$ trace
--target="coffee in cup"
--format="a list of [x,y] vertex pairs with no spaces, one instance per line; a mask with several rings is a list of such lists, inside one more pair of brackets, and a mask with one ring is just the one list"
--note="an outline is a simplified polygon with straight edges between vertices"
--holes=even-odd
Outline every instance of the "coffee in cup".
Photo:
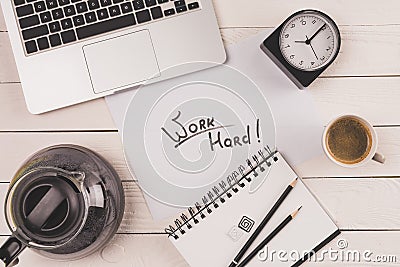
[[372,159],[382,163],[384,162],[384,157],[380,154],[376,153],[377,141],[377,136],[372,126],[365,120],[359,117],[352,115],[345,115],[347,116],[342,116],[332,121],[326,128],[323,137],[323,143],[326,154],[334,162],[342,166],[352,167],[359,166]]

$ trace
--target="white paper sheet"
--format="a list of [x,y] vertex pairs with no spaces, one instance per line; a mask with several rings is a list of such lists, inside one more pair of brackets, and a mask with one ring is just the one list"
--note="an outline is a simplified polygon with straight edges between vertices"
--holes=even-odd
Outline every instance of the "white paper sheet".
[[[277,148],[285,157],[290,164],[294,166],[319,155],[323,152],[321,144],[321,138],[323,130],[323,126],[319,119],[313,102],[307,90],[299,90],[278,68],[264,53],[260,48],[260,44],[269,35],[270,29],[235,45],[227,47],[228,60],[226,64],[237,69],[246,75],[259,87],[269,103],[275,120],[276,132],[276,144]],[[130,101],[135,94],[137,90],[132,90],[106,97],[106,100],[117,127],[121,134],[122,131],[125,113],[129,105]],[[146,200],[154,219],[162,219],[174,215],[180,211],[180,209],[168,206],[155,200],[149,196],[145,195]],[[139,90],[146,90],[145,86]]]

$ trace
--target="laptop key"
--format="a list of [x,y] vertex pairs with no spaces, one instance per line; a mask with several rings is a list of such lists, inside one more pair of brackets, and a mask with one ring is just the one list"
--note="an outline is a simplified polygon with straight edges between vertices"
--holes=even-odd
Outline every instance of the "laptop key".
[[166,3],[170,1],[168,0],[158,0],[158,4]]
[[58,7],[57,1],[55,0],[46,0],[47,9],[50,9]]
[[51,46],[51,47],[55,47],[60,45],[62,44],[61,39],[59,34],[52,34],[54,35],[50,35],[49,38]]
[[17,16],[20,17],[26,16],[34,13],[34,10],[32,4],[27,5],[21,6],[16,8]]
[[100,4],[99,4],[98,0],[90,0],[88,1],[89,9],[92,10],[100,8]]
[[64,44],[76,41],[76,36],[74,30],[68,30],[70,31],[63,32],[61,33],[61,37]]
[[185,1],[183,0],[179,0],[174,2],[175,7],[184,6],[185,6]]
[[64,12],[67,17],[70,16],[72,16],[76,14],[75,7],[73,5],[69,5],[71,6],[64,7]]
[[25,4],[25,0],[14,0],[14,2],[15,6],[16,6],[20,5]]
[[113,0],[113,3],[116,4],[123,2],[125,0]]
[[34,3],[35,12],[41,12],[46,10],[46,7],[44,1],[42,1]]
[[44,23],[50,22],[52,20],[51,15],[49,11],[47,11],[40,14],[40,16],[41,22]]
[[60,6],[62,6],[70,4],[70,1],[68,0],[58,0]]
[[158,7],[151,8],[151,14],[153,19],[158,19],[163,17],[163,15],[161,7],[157,6]]
[[61,31],[61,27],[59,22],[57,21],[55,22],[53,22],[49,24],[49,28],[51,33],[52,33],[56,32]]
[[49,34],[49,31],[47,26],[45,25],[41,25],[33,28],[27,29],[22,31],[22,35],[24,40],[27,40],[43,36]]
[[135,10],[139,10],[145,8],[145,6],[143,0],[134,0],[133,3],[133,5]]
[[84,25],[85,23],[83,15],[78,15],[74,17],[73,18],[73,22],[75,27]]
[[47,37],[41,37],[43,38],[39,38],[37,41],[39,49],[40,50],[48,49],[50,47]]
[[136,12],[136,15],[138,23],[142,23],[150,21],[151,19],[149,9],[148,11],[147,9],[142,11]]
[[156,0],[145,0],[147,8],[148,7],[149,7],[153,6],[157,4]]
[[88,11],[87,3],[85,2],[80,3],[76,4],[76,9],[78,13],[83,13],[87,11]]
[[99,20],[101,20],[109,18],[109,13],[108,15],[107,9],[100,9],[102,10],[97,10],[97,16]]
[[110,6],[112,4],[111,0],[100,0],[101,6],[103,7]]
[[135,25],[136,23],[135,19],[133,14],[129,14],[101,22],[81,27],[76,29],[78,38],[79,40],[94,36],[105,33],[120,29],[131,26]]
[[170,16],[175,14],[175,9],[171,8],[172,9],[168,9],[164,11],[164,15],[166,16]]
[[21,28],[22,29],[34,26],[40,24],[39,17],[38,15],[33,15],[31,16],[19,19],[19,23]]
[[111,17],[117,16],[121,14],[121,10],[120,10],[119,6],[113,6],[109,8],[109,12]]
[[71,0],[72,3],[80,2],[84,0]]
[[180,7],[176,7],[176,11],[177,13],[181,13],[187,11],[187,7],[185,6],[178,6]]
[[89,23],[97,21],[97,20],[96,16],[94,12],[90,12],[85,14],[85,19],[87,23]]
[[56,9],[52,10],[52,15],[54,20],[58,20],[62,18],[64,18],[64,14],[61,8]]
[[63,30],[69,29],[72,28],[73,24],[72,26],[72,20],[70,18],[66,18],[66,19],[61,20],[61,25]]
[[122,13],[128,13],[133,11],[132,4],[129,2],[121,4]]
[[33,40],[31,41],[29,41],[25,43],[25,47],[28,54],[30,54],[38,51],[38,49],[35,41]]
[[189,3],[188,6],[189,10],[191,10],[199,8],[199,3],[197,2],[192,2],[194,3]]

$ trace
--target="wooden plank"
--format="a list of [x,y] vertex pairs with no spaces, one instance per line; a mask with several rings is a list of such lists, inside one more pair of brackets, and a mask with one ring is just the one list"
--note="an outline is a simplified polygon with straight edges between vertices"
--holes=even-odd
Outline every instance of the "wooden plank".
[[[173,245],[165,235],[116,235],[104,248],[85,258],[75,261],[56,261],[40,256],[32,250],[28,249],[21,254],[19,258],[20,260],[19,267],[24,267],[39,266],[44,267],[48,266],[67,267],[76,267],[80,266],[85,267],[93,267],[97,266],[106,267],[117,266],[121,267],[148,266],[173,266],[179,267],[188,266]],[[5,241],[5,237],[0,237],[1,244]]]
[[70,130],[115,130],[114,124],[104,99],[99,99],[41,115],[34,115],[30,114],[26,107],[21,86],[18,82],[17,84],[0,84],[0,114],[4,114],[0,118],[0,131],[35,131],[39,130],[43,131],[58,130],[56,131]]
[[[400,189],[400,178],[348,178],[344,179],[334,178],[321,178],[319,179],[305,179],[305,183],[341,229],[346,230],[400,230],[400,214],[397,212],[400,208],[400,195],[397,193]],[[174,218],[170,218],[158,221],[153,220],[144,200],[143,195],[136,182],[131,181],[123,183],[125,192],[126,200],[125,212],[124,217],[118,232],[122,234],[133,233],[163,233],[165,227],[172,223]],[[6,224],[3,212],[0,212],[0,235],[7,235],[9,231]],[[0,192],[1,202],[5,197],[9,185],[4,183],[0,185]],[[4,204],[0,202],[0,208]]]
[[[338,115],[338,114],[351,113],[357,114],[366,118],[375,125],[400,125],[400,117],[397,115],[399,111],[400,93],[398,89],[400,86],[400,77],[370,77],[366,78],[356,77],[349,77],[347,78],[329,78],[319,79],[308,89],[311,93],[320,112],[319,116],[325,124]],[[0,117],[0,131],[26,131],[35,130],[39,131],[62,130],[115,130],[115,127],[106,105],[103,99],[96,100],[41,115],[33,115],[28,112],[26,108],[20,84],[0,84],[0,113],[13,115]]]
[[291,14],[296,11],[308,8],[318,9],[327,13],[340,25],[375,25],[400,24],[400,17],[398,16],[399,2],[395,0],[384,0],[379,2],[358,0],[346,1],[347,0],[331,1],[308,0],[298,1],[292,1],[283,3],[279,1],[269,0],[254,0],[250,2],[244,2],[240,0],[214,0],[214,4],[220,27],[274,27],[279,24]]
[[72,144],[81,145],[93,150],[100,154],[108,160],[116,170],[122,180],[133,180],[126,166],[121,143],[118,133],[111,132],[109,133],[58,133],[50,132],[48,133],[0,133],[0,148],[1,146],[0,161],[2,164],[2,174],[0,178],[0,182],[9,182],[19,167],[30,155],[48,146],[60,144]]
[[20,80],[19,77],[11,46],[8,34],[7,32],[0,32],[0,59],[1,57],[0,66],[0,85],[1,83],[12,82],[17,82]]
[[3,12],[1,7],[0,9],[0,33],[1,31],[5,31],[7,30],[5,22]]
[[372,77],[364,78],[358,77],[354,78],[348,77],[346,78],[338,78],[334,79],[330,78],[319,79],[308,89],[313,97],[321,118],[325,125],[331,120],[341,114],[357,114],[368,119],[374,126],[385,125],[400,125],[399,114],[400,108],[398,104],[400,101],[400,77],[389,77],[383,78]]
[[[20,262],[18,266],[22,267],[39,266],[45,267],[57,265],[59,267],[92,267],[96,266],[109,267],[116,266],[121,267],[144,266],[182,267],[188,265],[170,241],[163,235],[116,235],[106,247],[85,258],[76,261],[60,262],[45,258],[28,249],[20,255]],[[316,266],[321,267],[328,267],[342,265],[347,267],[370,266],[389,266],[396,265],[396,263],[378,263],[368,262],[362,255],[369,255],[370,259],[374,260],[379,256],[393,256],[399,263],[400,257],[398,250],[398,241],[400,237],[400,232],[384,232],[358,231],[356,232],[344,232],[321,250],[316,260],[304,264],[301,266],[308,267]],[[324,251],[336,251],[337,255],[345,255],[338,260],[335,260],[335,255],[330,257],[326,254],[323,258],[321,256]],[[360,255],[360,261],[354,260],[356,257],[347,257],[346,255],[355,255],[345,253],[355,253]],[[342,245],[347,243],[348,247],[344,249],[340,249],[338,245],[339,239]],[[5,241],[5,237],[0,237],[1,244]],[[322,262],[317,259],[324,259]]]
[[397,193],[400,189],[400,178],[394,178],[321,178],[319,179],[305,179],[306,184],[341,229],[350,230],[363,229],[386,230],[391,229],[400,230],[400,216],[397,211],[400,209],[400,195]]
[[[343,42],[340,54],[332,66],[324,73],[324,77],[341,76],[375,76],[400,75],[400,65],[397,59],[400,57],[400,25],[387,25],[385,26],[342,26],[341,29]],[[5,59],[0,62],[0,82],[18,82],[19,80],[7,34],[4,32],[0,34],[0,56]],[[246,29],[241,28],[237,29],[222,29],[221,32],[226,44],[234,43],[258,32],[264,29]]]
[[[26,159],[33,153],[45,147],[56,144],[73,143],[85,146],[98,152],[111,162],[123,180],[132,180],[131,176],[126,166],[119,134],[115,132],[103,133],[55,133],[0,133],[0,146],[3,150],[0,154],[0,162],[7,162],[2,167],[2,173],[0,181],[8,182],[25,159]],[[323,155],[317,158],[304,163],[296,167],[296,171],[303,177],[369,177],[373,176],[384,177],[400,176],[400,155],[398,151],[398,145],[400,142],[400,128],[396,127],[385,127],[381,128],[376,128],[378,134],[379,140],[378,150],[386,156],[386,162],[384,165],[374,162],[370,162],[365,166],[357,168],[344,168],[332,163]]]

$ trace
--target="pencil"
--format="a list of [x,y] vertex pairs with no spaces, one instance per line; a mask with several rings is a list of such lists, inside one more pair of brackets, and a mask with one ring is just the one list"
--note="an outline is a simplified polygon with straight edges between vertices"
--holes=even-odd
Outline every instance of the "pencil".
[[256,256],[258,252],[274,238],[287,224],[295,218],[299,211],[300,211],[301,207],[300,207],[286,218],[286,219],[282,221],[280,225],[267,236],[251,253],[236,267],[242,267],[246,265],[250,260]]
[[265,217],[257,227],[253,234],[251,235],[245,244],[230,264],[229,267],[235,267],[249,248],[268,222],[286,198],[297,183],[298,178],[297,178],[291,182],[284,191],[271,209]]

